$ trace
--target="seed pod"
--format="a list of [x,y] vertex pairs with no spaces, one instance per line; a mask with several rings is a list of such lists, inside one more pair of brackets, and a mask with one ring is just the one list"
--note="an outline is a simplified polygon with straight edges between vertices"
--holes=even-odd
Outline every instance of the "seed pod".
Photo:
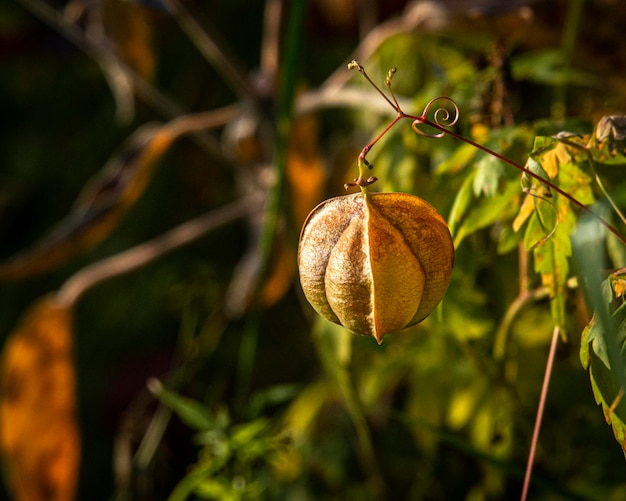
[[301,284],[307,299],[319,314],[357,334],[373,336],[380,345],[384,336],[420,322],[428,316],[443,298],[450,280],[454,258],[453,243],[446,223],[434,207],[419,197],[402,193],[359,193],[325,200],[309,214],[301,232],[298,259]]

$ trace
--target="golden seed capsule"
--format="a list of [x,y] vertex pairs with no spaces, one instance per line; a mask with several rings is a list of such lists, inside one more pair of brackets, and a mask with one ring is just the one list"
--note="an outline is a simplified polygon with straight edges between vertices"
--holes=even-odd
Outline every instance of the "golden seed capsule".
[[385,335],[405,328],[420,322],[430,314],[443,298],[450,280],[454,259],[453,243],[446,223],[434,207],[419,197],[403,193],[358,193],[325,200],[309,214],[301,232],[298,259],[301,284],[306,297],[316,311],[329,320],[345,327],[354,333],[373,336],[379,344]]

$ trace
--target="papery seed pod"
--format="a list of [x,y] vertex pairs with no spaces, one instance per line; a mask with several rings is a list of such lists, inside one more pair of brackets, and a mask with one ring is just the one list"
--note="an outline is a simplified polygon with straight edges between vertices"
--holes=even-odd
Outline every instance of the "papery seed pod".
[[345,327],[354,333],[373,336],[380,345],[384,336],[420,322],[430,314],[443,298],[450,280],[454,258],[454,248],[448,228],[444,220],[434,207],[419,197],[403,193],[359,193],[325,200],[309,214],[301,232],[298,259],[301,284],[306,297],[316,311],[329,320]]

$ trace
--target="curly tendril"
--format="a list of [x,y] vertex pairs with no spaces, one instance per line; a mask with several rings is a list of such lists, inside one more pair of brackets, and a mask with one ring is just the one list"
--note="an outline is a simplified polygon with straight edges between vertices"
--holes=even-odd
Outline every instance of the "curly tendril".
[[[412,123],[412,127],[415,132],[422,136],[430,138],[441,138],[447,133],[440,128],[448,128],[453,126],[458,122],[460,115],[459,107],[454,100],[446,96],[440,96],[432,99],[427,103],[421,116],[415,119]],[[427,119],[429,114],[434,105],[437,101],[444,101],[453,107],[452,111],[445,107],[441,106],[435,109],[432,113],[432,120]],[[430,133],[420,129],[420,126],[428,126],[432,123],[436,124],[439,128],[439,132],[435,133]]]
[[[343,185],[347,189],[354,186],[360,187],[364,194],[367,194],[367,186],[377,181],[376,177],[370,176],[369,171],[374,167],[365,158],[377,142],[401,119],[407,119],[412,120],[412,129],[419,135],[429,138],[442,138],[446,134],[474,147],[521,171],[524,175],[537,181],[548,189],[540,198],[556,208],[548,199],[553,191],[564,197],[581,210],[594,217],[621,241],[626,245],[626,237],[607,221],[571,195],[540,175],[495,151],[459,134],[452,129],[459,119],[460,115],[459,107],[454,100],[446,96],[442,96],[431,99],[420,116],[408,114],[403,111],[391,87],[391,81],[397,70],[393,68],[386,74],[385,85],[389,92],[391,99],[372,81],[365,71],[364,67],[357,61],[353,59],[348,65],[348,69],[359,71],[373,87],[390,105],[397,112],[397,116],[367,145],[363,149],[358,158],[359,175],[353,182]],[[544,241],[551,237],[555,233],[558,222],[558,217],[555,225],[551,230]],[[437,101],[445,101],[444,105],[432,109]],[[433,129],[439,132],[429,132],[422,127]],[[530,179],[523,179],[523,183],[528,184]],[[543,240],[536,244],[543,244]],[[428,118],[429,113],[433,119]],[[530,195],[537,196],[535,192]]]

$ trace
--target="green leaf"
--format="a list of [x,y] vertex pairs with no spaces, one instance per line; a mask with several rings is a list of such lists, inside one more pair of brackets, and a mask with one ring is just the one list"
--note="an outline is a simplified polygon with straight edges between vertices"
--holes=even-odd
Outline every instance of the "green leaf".
[[[526,173],[522,173],[522,187],[525,192],[530,192],[536,184],[544,188],[540,191],[537,191],[536,187],[534,192],[543,195],[551,193],[549,187]],[[548,174],[543,168],[540,163],[531,156],[529,156],[525,168],[544,179],[548,180],[549,178]]]
[[549,178],[554,179],[558,174],[559,160],[569,160],[569,158],[560,158],[558,153],[562,153],[558,149],[561,144],[555,137],[551,137],[537,136],[535,140],[533,148],[530,154],[530,157],[540,164],[542,170]]
[[503,176],[505,167],[499,159],[490,155],[484,155],[476,164],[476,174],[474,178],[473,189],[475,196],[479,196],[483,194],[489,197],[494,197],[497,193],[501,180]]
[[497,250],[498,254],[501,255],[507,254],[517,248],[522,241],[522,236],[521,232],[516,232],[509,226],[504,226],[502,230],[499,235]]
[[[559,214],[558,225],[554,228],[545,228],[553,234],[544,244],[535,246],[533,251],[535,262],[535,271],[541,275],[542,284],[548,289],[549,293],[552,314],[555,325],[560,327],[561,332],[565,333],[565,306],[567,293],[566,286],[569,273],[569,260],[571,253],[570,233],[575,224],[575,218],[569,207],[569,202],[561,198],[557,201]],[[543,208],[531,219],[531,223],[538,222],[527,227],[527,235],[533,235],[533,239],[537,232],[537,225],[541,225],[539,214],[543,214],[543,220],[552,222],[555,217],[555,211],[545,203],[538,206]],[[527,239],[525,244],[531,243]]]
[[586,159],[574,159],[574,161],[567,163],[561,163],[559,167],[558,180],[559,187],[576,199],[581,203],[585,205],[590,205],[595,202],[595,198],[592,187],[593,177],[588,169]]
[[568,64],[568,60],[563,50],[550,48],[525,53],[511,60],[512,72],[516,80],[529,80],[538,83],[552,85],[563,85],[567,84],[590,85],[594,82],[595,77],[591,74],[576,70]]
[[270,424],[267,419],[263,418],[239,425],[233,429],[231,439],[233,444],[241,446],[248,444],[257,439],[259,435],[269,430]]
[[[569,259],[572,253],[570,235],[576,224],[577,219],[569,200],[562,196],[555,196],[548,199],[536,198],[535,203],[535,210],[529,221],[524,237],[526,249],[533,250],[535,262],[535,271],[540,274],[542,283],[549,291],[551,310],[554,323],[565,333],[567,290],[566,286],[569,273]],[[527,166],[543,178],[549,177],[559,188],[568,193],[584,204],[594,203],[594,197],[591,186],[592,177],[588,172],[586,155],[574,146],[568,145],[561,141],[560,137],[550,137],[538,136],[535,141]]]
[[438,165],[435,171],[436,175],[442,175],[448,173],[455,174],[465,167],[476,157],[477,151],[473,145],[465,143],[462,143],[454,152],[452,155]]
[[623,397],[626,379],[626,363],[624,349],[624,341],[626,337],[626,308],[622,305],[610,316],[606,293],[599,277],[605,266],[604,262],[605,258],[603,242],[606,233],[596,220],[585,218],[580,224],[574,238],[575,255],[582,275],[582,282],[588,303],[595,309],[594,317],[583,333],[581,341],[580,356],[582,366],[588,369],[592,388],[596,402],[601,406],[607,422],[611,425],[617,441],[626,452],[626,402]]
[[149,383],[149,388],[156,397],[165,405],[174,411],[187,426],[199,431],[209,430],[215,427],[215,421],[209,413],[205,406],[195,400],[184,397],[163,387],[163,386],[158,380],[151,380]]
[[[512,200],[519,195],[520,189],[517,181],[509,181],[502,192],[492,197],[482,197],[472,204],[471,209],[460,225],[456,234],[453,233],[455,249],[457,248],[465,237],[500,220],[513,215],[509,213],[515,209],[516,204],[512,203]],[[468,207],[472,199],[464,201]]]

